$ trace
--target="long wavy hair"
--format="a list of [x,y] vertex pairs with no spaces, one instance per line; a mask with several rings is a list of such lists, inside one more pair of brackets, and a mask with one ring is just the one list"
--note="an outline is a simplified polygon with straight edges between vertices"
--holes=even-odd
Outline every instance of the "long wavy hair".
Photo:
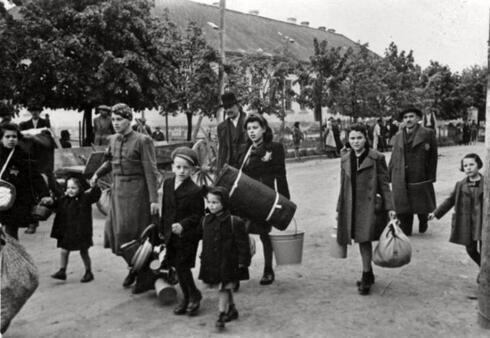
[[351,131],[356,131],[362,133],[364,136],[366,141],[365,144],[365,149],[369,151],[370,145],[368,135],[368,130],[366,126],[364,124],[356,123],[351,126],[347,131],[347,138],[345,147],[349,149],[353,148],[349,145],[349,135]]

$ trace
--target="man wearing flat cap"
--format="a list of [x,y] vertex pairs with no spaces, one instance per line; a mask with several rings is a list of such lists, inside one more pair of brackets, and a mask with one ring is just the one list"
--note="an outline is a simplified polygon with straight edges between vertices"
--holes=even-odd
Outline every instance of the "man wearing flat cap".
[[104,105],[99,105],[96,110],[96,114],[101,114],[94,119],[94,145],[107,145],[109,142],[107,137],[115,133],[111,120],[111,107]]
[[248,138],[244,128],[244,122],[246,115],[241,108],[238,101],[233,93],[229,92],[222,95],[222,105],[225,115],[225,120],[218,125],[217,130],[219,144],[217,166],[219,171],[226,163],[236,168],[239,168],[239,161],[247,150],[247,144]]
[[428,214],[433,211],[436,206],[435,195],[433,184],[436,180],[436,176],[438,155],[435,131],[424,127],[420,123],[423,116],[422,112],[414,107],[409,107],[401,111],[399,118],[403,120],[404,127],[394,136],[392,154],[389,165],[389,171],[392,184],[393,196],[396,214],[401,223],[401,228],[407,235],[411,235],[414,214],[418,214],[419,224],[419,232],[424,233],[428,227]]
[[[111,200],[111,205],[104,232],[104,248],[110,248],[115,255],[122,255],[121,245],[139,238],[144,229],[152,223],[152,216],[158,216],[159,210],[158,200],[159,174],[156,164],[155,150],[152,139],[147,135],[134,132],[131,127],[132,115],[131,108],[122,102],[112,107],[112,121],[116,134],[109,136],[109,144],[106,160],[93,176],[91,180],[91,186],[95,185],[98,179],[108,173],[112,173]],[[153,282],[150,271],[145,268],[136,273],[130,272],[123,282],[123,287],[129,287],[136,281],[132,293],[141,293],[153,288]]]

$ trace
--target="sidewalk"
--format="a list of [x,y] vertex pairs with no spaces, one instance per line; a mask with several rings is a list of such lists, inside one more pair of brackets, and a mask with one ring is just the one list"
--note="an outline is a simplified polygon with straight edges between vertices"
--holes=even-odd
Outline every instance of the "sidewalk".
[[[260,241],[251,268],[251,280],[244,283],[235,298],[240,317],[236,322],[229,323],[221,336],[246,337],[488,337],[490,333],[479,328],[477,324],[477,301],[472,299],[477,293],[476,277],[479,270],[466,254],[464,247],[449,243],[450,215],[438,221],[431,222],[427,234],[417,234],[417,221],[414,227],[412,263],[400,269],[384,269],[375,266],[376,282],[370,296],[359,296],[354,282],[361,276],[361,264],[357,246],[349,247],[348,259],[342,260],[331,258],[329,254],[330,232],[335,223],[334,218],[339,186],[340,159],[315,159],[302,162],[288,162],[287,169],[292,199],[299,205],[296,217],[299,228],[306,231],[302,265],[276,267],[276,283],[270,286],[259,286],[263,263]],[[21,234],[20,240],[34,257],[41,275],[39,288],[14,320],[4,337],[206,337],[215,335],[214,323],[217,315],[217,291],[204,289],[201,315],[195,318],[177,317],[172,314],[173,306],[160,306],[153,292],[135,296],[120,286],[127,271],[123,261],[102,248],[103,217],[96,211],[94,230],[95,246],[90,250],[96,279],[84,285],[79,282],[83,274],[83,266],[77,252],[71,253],[67,282],[58,282],[48,276],[58,269],[59,254],[55,240],[49,238],[52,219],[42,224],[35,235]],[[444,199],[462,176],[458,169],[460,158],[469,151],[483,154],[483,143],[478,145],[441,148],[436,189],[438,203]]]

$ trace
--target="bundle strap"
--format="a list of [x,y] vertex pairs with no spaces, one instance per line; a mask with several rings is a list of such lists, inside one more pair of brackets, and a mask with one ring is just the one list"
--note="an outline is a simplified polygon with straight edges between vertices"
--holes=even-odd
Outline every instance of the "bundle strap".
[[269,221],[273,214],[276,208],[277,209],[281,209],[282,207],[282,205],[278,204],[279,200],[279,194],[276,190],[276,194],[274,202],[267,217],[265,221]]
[[1,170],[0,175],[0,180],[2,176],[3,176],[4,172],[6,169],[14,153],[15,149],[15,147],[14,147],[8,156],[5,163],[4,164]]
[[238,188],[238,183],[240,180],[243,172],[243,168],[247,161],[250,156],[252,150],[252,146],[250,146],[244,158],[238,174],[236,179],[235,180],[229,193],[229,197],[231,197],[236,189]]

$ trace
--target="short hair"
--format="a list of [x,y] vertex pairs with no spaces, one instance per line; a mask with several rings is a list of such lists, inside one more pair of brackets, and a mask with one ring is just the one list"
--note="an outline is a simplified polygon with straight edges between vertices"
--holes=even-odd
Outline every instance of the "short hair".
[[90,188],[90,187],[84,178],[80,176],[74,175],[70,175],[66,180],[66,188],[68,184],[68,181],[71,181],[75,183],[79,189],[79,193],[81,193]]
[[5,131],[14,131],[16,132],[19,139],[20,139],[22,135],[20,132],[20,130],[18,125],[14,123],[9,122],[7,123],[0,124],[0,138],[3,138]]
[[464,159],[470,158],[475,160],[475,161],[477,165],[478,169],[480,169],[483,167],[483,163],[480,157],[475,153],[468,153],[470,154],[466,154],[461,160],[460,165],[460,171],[464,172],[463,163]]
[[264,143],[268,143],[272,142],[273,138],[273,135],[272,130],[269,126],[267,121],[262,115],[255,113],[250,113],[246,118],[244,122],[244,128],[246,131],[248,123],[257,122],[258,122],[261,127],[265,129],[265,134],[264,132],[263,139]]
[[346,146],[347,148],[351,148],[351,147],[348,141],[349,137],[348,136],[349,135],[351,131],[356,131],[362,133],[366,139],[365,148],[367,151],[370,147],[370,145],[368,135],[368,131],[367,127],[363,124],[359,123],[354,123],[347,132],[347,138]]
[[205,187],[205,194],[211,194],[218,197],[223,207],[223,210],[228,210],[230,206],[229,195],[229,193],[227,189],[223,187],[219,186],[207,186],[209,187]]

